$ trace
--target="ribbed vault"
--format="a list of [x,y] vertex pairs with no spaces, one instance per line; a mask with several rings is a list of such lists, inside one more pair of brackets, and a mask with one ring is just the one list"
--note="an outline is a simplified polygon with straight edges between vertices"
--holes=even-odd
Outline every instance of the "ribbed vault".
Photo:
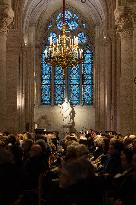
[[[36,24],[40,16],[41,16],[41,14],[45,24],[46,24],[46,22],[49,18],[54,12],[62,7],[62,0],[24,0],[23,11],[23,31],[24,33],[28,31],[27,30],[30,24]],[[88,22],[92,19],[95,25],[98,25],[103,23],[108,17],[108,7],[111,6],[112,0],[86,0],[86,3],[81,3],[81,0],[66,0],[66,5],[74,8],[80,12],[81,14]]]

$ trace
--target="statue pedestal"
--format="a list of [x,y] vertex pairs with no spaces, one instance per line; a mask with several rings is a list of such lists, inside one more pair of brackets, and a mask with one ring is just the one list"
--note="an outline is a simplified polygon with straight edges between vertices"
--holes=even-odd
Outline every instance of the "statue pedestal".
[[69,124],[65,124],[63,125],[63,129],[64,133],[67,133],[65,132],[70,133],[72,129],[72,123],[67,123]]

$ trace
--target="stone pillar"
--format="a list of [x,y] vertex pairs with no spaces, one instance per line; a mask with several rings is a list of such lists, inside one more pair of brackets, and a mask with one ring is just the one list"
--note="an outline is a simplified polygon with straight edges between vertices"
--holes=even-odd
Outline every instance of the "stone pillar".
[[134,14],[133,17],[133,25],[134,29],[133,34],[133,69],[134,81],[133,96],[133,107],[134,105],[133,112],[133,126],[134,128],[133,133],[136,134],[136,80],[135,82],[136,76],[136,14]]
[[20,131],[28,131],[32,130],[33,126],[34,105],[34,52],[33,48],[29,45],[24,45],[21,49],[22,53],[21,56],[21,65],[19,74],[18,78],[19,78],[17,94],[18,98],[18,127]]
[[27,65],[26,72],[25,71],[26,76],[25,89],[25,126],[27,131],[33,129],[34,112],[34,54],[35,56],[34,48],[30,46],[31,47],[27,47],[27,62],[26,60]]
[[105,84],[105,90],[104,88],[105,92],[105,129],[107,130],[111,130],[111,115],[112,99],[112,74],[111,70],[112,66],[112,57],[111,59],[112,51],[112,44],[111,39],[108,33],[107,34],[103,36],[104,50],[103,48],[104,54],[104,60],[105,64],[104,68]]
[[117,103],[118,103],[117,99],[118,91],[117,93],[118,89],[118,67],[117,69],[118,61],[118,57],[120,60],[120,56],[119,54],[121,53],[117,53],[117,37],[116,32],[117,31],[114,30],[110,31],[111,41],[111,56],[110,60],[111,64],[110,74],[111,72],[110,78],[111,76],[111,89],[110,93],[111,97],[111,105],[109,106],[111,110],[111,118],[110,116],[111,125],[110,130],[118,131],[117,130]]
[[6,2],[6,5],[4,1],[2,1],[2,6],[0,3],[0,128],[1,130],[5,130],[6,128],[6,44],[8,28],[11,23],[12,23],[14,15],[13,11],[9,6],[10,1]]
[[116,129],[117,133],[120,133],[120,83],[121,67],[121,46],[120,39],[119,35],[116,35]]
[[99,84],[100,80],[100,61],[99,63],[100,59],[99,47],[100,45],[100,29],[98,25],[96,28],[96,34],[95,49],[95,57],[94,61],[95,63],[95,67],[96,69],[94,70],[95,74],[94,72],[95,82],[95,129],[98,130],[99,130],[100,124],[100,97],[99,99],[100,88]]
[[103,33],[101,32],[102,28],[101,29],[98,25],[96,28],[96,36],[95,53],[95,71],[94,69],[95,75],[94,73],[95,77],[95,129],[100,131],[104,131],[105,129],[105,62],[104,58],[105,54],[104,43]]
[[132,14],[131,10],[127,7],[119,8],[115,11],[115,18],[117,27],[117,31],[120,35],[121,43],[121,64],[120,83],[120,103],[119,107],[120,117],[120,133],[124,134],[128,134],[133,133],[133,85],[134,87],[133,78],[133,29]]

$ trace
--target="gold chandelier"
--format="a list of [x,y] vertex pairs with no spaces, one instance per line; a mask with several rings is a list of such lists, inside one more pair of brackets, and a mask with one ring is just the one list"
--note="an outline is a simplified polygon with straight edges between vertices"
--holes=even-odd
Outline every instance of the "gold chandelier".
[[45,62],[53,67],[57,66],[57,65],[62,67],[64,69],[68,67],[74,67],[83,61],[83,50],[79,48],[78,41],[78,37],[73,36],[75,37],[73,39],[69,36],[70,37],[66,36],[66,30],[65,13],[65,0],[63,0],[63,9],[62,32],[61,37],[59,34],[59,36],[56,43],[53,42],[53,39],[51,35],[50,38],[50,45],[46,47],[44,52],[45,56]]

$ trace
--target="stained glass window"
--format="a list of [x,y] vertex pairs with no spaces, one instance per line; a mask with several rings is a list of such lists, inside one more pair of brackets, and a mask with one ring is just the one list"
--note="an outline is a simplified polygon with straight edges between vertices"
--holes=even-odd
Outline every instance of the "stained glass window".
[[52,69],[50,68],[52,67],[47,64],[45,64],[44,59],[44,49],[42,52],[42,75],[41,79],[42,78],[41,93],[41,103],[46,105],[50,105],[51,103],[51,71]]
[[86,43],[87,39],[86,34],[83,32],[79,32],[78,35],[78,42],[79,44]]
[[84,51],[84,60],[82,74],[82,104],[85,105],[91,105],[93,102],[93,52],[88,49]]
[[68,71],[68,98],[71,103],[71,104],[75,105],[79,105],[80,103],[80,79],[81,81],[80,76],[80,67],[79,65],[73,68],[69,68]]
[[[83,63],[76,66],[72,68],[68,68],[64,76],[64,72],[61,67],[57,66],[54,69],[49,65],[44,62],[44,49],[49,43],[49,37],[52,36],[53,42],[56,43],[57,41],[57,36],[61,35],[62,25],[62,13],[56,13],[52,19],[48,24],[48,29],[47,40],[43,46],[41,61],[42,72],[41,79],[41,103],[44,105],[57,105],[63,103],[66,95],[67,95],[69,102],[74,105],[93,105],[93,60],[94,50],[93,46],[90,42],[88,35],[88,29],[87,31],[88,26],[85,21],[81,20],[79,15],[74,12],[70,10],[65,10],[65,18],[67,26],[66,30],[70,35],[74,36],[78,36],[78,42],[80,46],[84,52],[84,59]],[[94,38],[92,35],[90,39]]]
[[65,78],[64,80],[63,72],[62,68],[58,66],[58,67],[55,68],[54,79],[54,104],[62,104],[64,100],[65,83]]
[[48,38],[48,42],[50,42],[50,36],[52,36],[53,43],[56,43],[57,41],[57,34],[55,32],[51,32]]

